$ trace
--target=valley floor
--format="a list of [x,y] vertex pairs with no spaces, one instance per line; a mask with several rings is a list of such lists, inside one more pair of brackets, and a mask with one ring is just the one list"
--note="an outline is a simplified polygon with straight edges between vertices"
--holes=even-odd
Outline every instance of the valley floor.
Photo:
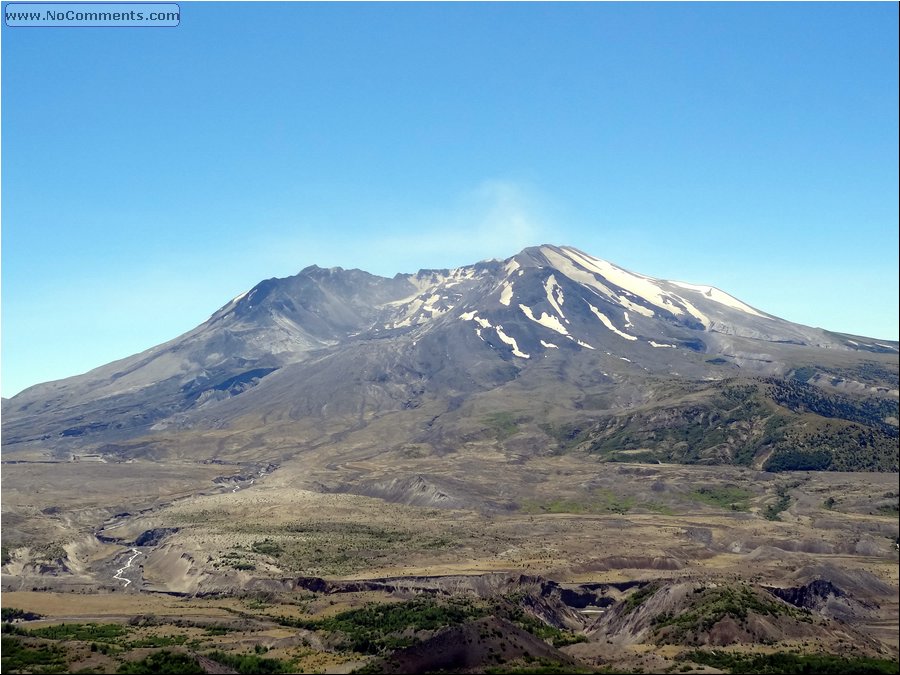
[[[765,473],[731,467],[601,463],[578,454],[517,460],[483,453],[391,459],[388,471],[376,456],[333,464],[296,461],[225,466],[210,464],[103,463],[5,464],[3,468],[3,544],[4,672],[139,671],[179,657],[207,672],[320,672],[437,670],[483,672],[567,672],[603,668],[631,672],[785,672],[807,657],[843,673],[862,666],[898,672],[898,475],[856,473]],[[42,489],[41,485],[69,485],[68,491]]]

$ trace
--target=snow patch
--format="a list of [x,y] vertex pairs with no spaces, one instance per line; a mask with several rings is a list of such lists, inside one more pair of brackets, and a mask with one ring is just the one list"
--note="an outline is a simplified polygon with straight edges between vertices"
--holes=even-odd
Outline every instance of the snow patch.
[[499,301],[502,305],[509,306],[513,295],[513,286],[511,282],[504,281]]
[[630,311],[649,317],[654,317],[655,313],[653,310],[633,302],[619,293],[614,291],[598,279],[595,274],[581,267],[575,265],[572,260],[548,248],[542,248],[541,250],[558,270],[570,279],[589,288],[603,297],[617,302]]
[[628,340],[637,340],[637,337],[628,334],[621,331],[613,325],[609,318],[598,309],[589,303],[588,303],[591,310],[609,330]]
[[[562,311],[561,306],[563,303],[563,293],[562,289],[557,282],[554,275],[552,273],[545,281],[543,285],[546,293],[547,299],[562,319],[566,318]],[[554,291],[558,291],[555,295]]]
[[557,345],[540,340],[540,344],[544,347],[547,348],[560,349]]
[[714,287],[698,285],[684,282],[672,281],[671,283],[681,288],[701,293],[705,298],[737,310],[756,316],[764,318],[768,318],[763,314],[730,295]]
[[650,339],[649,343],[652,347],[659,348],[677,348],[676,345],[664,343],[656,343],[655,341],[651,340]]
[[502,325],[498,325],[494,328],[498,336],[503,342],[512,347],[512,351],[513,355],[522,358],[528,359],[531,356],[519,350],[516,340],[512,337],[505,334],[502,329]]
[[618,302],[628,309],[647,317],[653,317],[656,315],[654,311],[639,304],[637,304],[622,295],[617,297]]
[[521,267],[516,259],[512,259],[505,265],[505,269],[507,276],[512,274],[515,271]]
[[709,329],[711,323],[710,319],[703,314],[703,313],[687,300],[680,296],[673,296],[683,304],[691,315],[698,319],[703,325],[705,329]]
[[422,309],[431,313],[433,318],[440,315],[444,313],[449,310],[443,310],[438,308],[433,305],[440,301],[441,297],[436,294],[432,294],[425,303]]
[[627,271],[603,260],[591,257],[569,248],[563,248],[567,256],[574,262],[591,272],[595,272],[611,283],[657,306],[678,314],[684,313],[682,309],[671,303],[671,298],[652,278]]
[[536,318],[531,308],[522,304],[519,304],[519,308],[527,318],[543,326],[563,335],[567,335],[569,333],[557,318],[542,311],[540,318]]
[[471,311],[460,315],[460,319],[467,321],[474,321],[479,324],[483,328],[490,328],[492,327],[489,321],[485,319],[478,317],[476,311]]

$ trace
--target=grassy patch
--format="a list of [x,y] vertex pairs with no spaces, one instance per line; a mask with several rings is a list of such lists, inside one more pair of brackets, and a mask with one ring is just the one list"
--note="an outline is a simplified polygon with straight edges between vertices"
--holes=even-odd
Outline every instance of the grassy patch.
[[547,501],[527,500],[522,503],[520,509],[526,513],[536,514],[547,513],[596,514],[626,514],[634,506],[634,498],[619,496],[609,490],[595,490],[580,500],[572,499],[558,499]]
[[261,541],[257,541],[252,544],[251,549],[253,552],[269,556],[276,557],[284,552],[283,546],[267,538]]
[[513,413],[507,412],[497,412],[484,416],[481,420],[485,427],[491,430],[494,434],[497,440],[503,440],[515,434],[518,430],[518,425],[527,420]]
[[747,511],[749,508],[748,500],[753,496],[750,491],[734,486],[726,486],[722,487],[703,487],[690,493],[690,497],[692,500],[734,511]]
[[791,499],[789,495],[789,490],[798,486],[800,482],[780,486],[777,490],[778,500],[772,504],[769,504],[764,511],[763,514],[766,519],[771,521],[780,520],[779,514],[787,509],[791,503]]
[[2,657],[0,661],[3,672],[53,673],[67,673],[68,669],[64,650],[51,645],[43,645],[37,646],[27,645],[17,638],[13,637],[2,636]]
[[233,654],[217,651],[205,655],[209,658],[236,671],[241,674],[269,674],[292,673],[297,671],[291,663],[275,659],[261,657],[255,654]]
[[734,673],[748,673],[771,674],[778,673],[797,674],[814,673],[824,675],[867,674],[897,674],[900,670],[897,661],[859,657],[845,657],[827,654],[810,654],[806,655],[783,652],[767,654],[747,654],[719,651],[693,651],[679,658]]
[[163,650],[149,655],[145,659],[125,663],[118,669],[117,673],[129,675],[155,675],[159,673],[182,675],[199,675],[205,673],[195,659],[185,654]]
[[214,625],[205,627],[205,634],[211,636],[221,636],[233,632],[240,630],[229,626],[218,625]]
[[574,447],[584,440],[586,431],[586,424],[577,423],[557,424],[542,423],[539,426],[546,434],[557,442],[559,451],[565,451]]
[[67,641],[76,640],[90,642],[100,642],[113,643],[128,633],[128,629],[124,626],[119,624],[102,624],[90,623],[86,624],[74,623],[63,623],[61,624],[27,630],[23,633],[30,636],[54,640],[63,640]]
[[349,574],[393,560],[399,555],[405,556],[414,551],[445,549],[456,547],[460,542],[446,533],[436,536],[397,527],[388,527],[365,523],[318,521],[309,522],[299,521],[291,523],[272,525],[264,523],[231,523],[227,529],[240,534],[267,535],[265,539],[256,539],[248,548],[224,553],[215,565],[243,569],[259,568],[263,560],[276,561],[278,566],[291,573],[312,576],[339,575]]
[[265,539],[254,541],[249,550],[228,552],[222,556],[221,564],[240,569],[247,569],[248,564],[259,566],[261,560],[254,560],[254,556],[265,556],[276,561],[279,566],[293,573],[313,576],[349,574],[394,559],[399,553],[405,556],[413,551],[451,548],[457,544],[456,540],[445,535],[429,536],[412,530],[359,523],[323,522],[296,522],[272,527],[257,523],[236,523],[230,529],[241,534],[251,532],[268,534]]
[[146,648],[155,648],[184,645],[188,640],[187,635],[151,635],[128,642],[125,646],[127,649]]

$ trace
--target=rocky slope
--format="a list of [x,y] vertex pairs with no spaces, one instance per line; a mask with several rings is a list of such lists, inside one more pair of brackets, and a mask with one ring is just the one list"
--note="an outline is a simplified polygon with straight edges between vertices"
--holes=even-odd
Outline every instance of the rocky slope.
[[[392,415],[395,447],[414,442],[438,453],[479,438],[608,452],[626,452],[661,460],[764,464],[780,448],[826,449],[830,457],[866,446],[876,458],[866,468],[896,469],[898,344],[802,326],[771,316],[713,287],[651,278],[623,269],[573,248],[546,245],[527,249],[504,261],[491,260],[452,270],[425,270],[388,279],[356,270],[308,268],[291,278],[267,280],[226,304],[197,328],[167,343],[69,379],[37,385],[2,403],[4,453],[39,450],[58,456],[89,452],[128,458],[157,439],[204,429],[253,427],[263,447],[272,428],[311,443],[361,429]],[[814,468],[832,467],[831,460],[800,457]],[[490,423],[472,423],[475,410],[485,411]],[[834,466],[855,468],[854,461],[843,458]]]

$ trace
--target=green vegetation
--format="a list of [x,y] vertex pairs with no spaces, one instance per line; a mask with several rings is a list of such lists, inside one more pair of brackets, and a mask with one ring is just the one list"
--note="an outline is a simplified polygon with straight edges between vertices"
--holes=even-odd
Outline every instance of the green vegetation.
[[56,542],[52,542],[39,545],[35,545],[30,548],[31,557],[36,561],[47,562],[51,562],[68,557],[66,551],[60,543]]
[[237,629],[228,626],[218,625],[211,626],[206,626],[205,631],[206,635],[215,636],[219,636],[228,634],[228,633],[236,631]]
[[521,664],[514,664],[488,667],[482,671],[488,674],[503,675],[560,674],[578,674],[593,673],[597,671],[587,668],[581,667],[577,667],[567,663],[563,663],[544,658],[533,659],[531,663]]
[[188,636],[183,635],[151,635],[128,642],[125,646],[127,649],[146,648],[155,648],[184,645],[188,640]]
[[264,658],[254,654],[234,654],[217,651],[205,655],[209,658],[236,671],[241,674],[269,674],[292,673],[297,671],[291,663],[271,658]]
[[527,613],[516,603],[514,598],[507,598],[493,603],[490,614],[507,620],[542,640],[548,641],[556,647],[560,647],[586,641],[587,638],[583,635],[573,633],[550,625]]
[[812,413],[823,417],[841,419],[857,423],[881,431],[894,438],[898,438],[898,428],[884,421],[889,417],[900,418],[900,406],[896,399],[873,397],[857,398],[829,392],[803,382],[769,378],[763,380],[768,386],[768,392],[772,399],[780,405],[795,412]]
[[418,641],[415,634],[421,631],[433,631],[491,615],[505,619],[534,635],[559,647],[584,641],[585,637],[549,625],[524,611],[513,597],[501,598],[489,604],[478,603],[464,598],[439,600],[427,596],[400,603],[372,604],[327,618],[315,620],[274,617],[280,624],[312,630],[322,630],[342,636],[339,648],[367,654],[375,654],[410,646]]
[[766,519],[771,521],[780,520],[779,514],[787,509],[791,503],[791,498],[789,494],[789,490],[799,485],[799,483],[790,483],[792,484],[779,486],[777,490],[778,500],[772,504],[769,504],[764,511],[763,514]]
[[900,388],[900,372],[896,363],[884,364],[873,361],[867,361],[855,367],[846,369],[838,368],[829,368],[827,373],[875,385],[881,385],[890,384],[893,389]]
[[804,384],[808,382],[817,372],[816,368],[808,366],[804,366],[796,369],[792,374],[793,378]]
[[882,495],[882,499],[893,499],[894,501],[888,504],[882,504],[877,507],[876,512],[878,515],[882,515],[894,517],[900,515],[900,500],[898,500],[898,493],[893,490]]
[[566,451],[578,445],[586,437],[586,424],[573,423],[559,424],[542,423],[538,425],[546,434],[557,442],[560,451]]
[[68,669],[64,651],[57,647],[49,645],[32,646],[24,644],[19,638],[3,636],[0,645],[2,653],[0,664],[4,673],[26,672],[31,673],[67,673]]
[[695,591],[696,598],[691,607],[678,614],[661,614],[654,619],[656,634],[663,642],[679,642],[687,637],[688,633],[706,633],[712,629],[714,625],[727,616],[740,621],[746,620],[749,612],[775,617],[782,616],[790,616],[805,621],[810,621],[808,614],[789,605],[754,593],[747,585],[699,589]]
[[86,624],[72,623],[64,623],[23,631],[23,633],[33,637],[37,637],[54,640],[77,640],[91,642],[102,642],[111,643],[126,635],[128,631],[126,627],[119,624],[102,624],[90,623]]
[[[897,400],[873,396],[859,397],[830,392],[802,381],[813,376],[813,370],[797,369],[793,379],[763,378],[725,380],[714,385],[682,382],[660,393],[660,407],[626,414],[606,416],[600,420],[573,426],[569,429],[546,427],[545,431],[557,440],[563,450],[581,444],[608,461],[627,461],[751,465],[763,454],[770,455],[764,468],[770,471],[809,470],[871,471],[898,471],[898,429],[893,422],[900,416]],[[893,381],[897,375],[887,373]]]
[[226,552],[217,564],[239,569],[250,569],[251,564],[258,569],[261,562],[259,556],[275,559],[279,566],[293,573],[313,576],[350,574],[393,558],[400,552],[406,553],[417,550],[445,549],[456,545],[457,541],[446,536],[430,536],[413,530],[359,523],[322,521],[324,522],[297,522],[274,526],[254,522],[228,524],[227,528],[239,533],[267,534],[266,538],[254,541],[248,550]]
[[485,614],[485,610],[464,599],[454,599],[447,602],[439,602],[430,598],[418,598],[402,603],[372,604],[359,609],[351,610],[328,618],[316,620],[293,619],[282,617],[278,619],[281,624],[316,630],[323,630],[344,635],[341,648],[368,654],[377,654],[390,649],[395,649],[412,645],[415,641],[408,633],[423,630],[434,630],[445,626],[456,625]]
[[730,673],[846,675],[860,675],[897,674],[900,670],[897,661],[859,657],[845,657],[828,654],[798,654],[783,652],[766,654],[750,653],[746,654],[720,651],[712,652],[699,650],[682,655],[681,659],[723,670]]
[[42,618],[42,615],[32,612],[17,608],[9,607],[3,607],[0,611],[0,618],[4,622],[10,622],[16,620],[22,620],[29,621]]
[[[641,461],[671,461],[688,464],[703,463],[722,463],[749,464],[758,452],[770,439],[765,435],[748,441],[744,430],[749,422],[758,427],[760,422],[773,415],[774,409],[755,384],[731,384],[722,389],[709,389],[707,398],[687,404],[675,402],[670,407],[603,420],[586,435],[594,438],[588,450],[621,461],[626,461],[634,455],[620,453],[653,448],[652,454],[642,453]],[[688,391],[672,392],[678,397]],[[773,434],[779,425],[775,424],[770,430]]]
[[121,674],[132,675],[155,675],[159,673],[178,675],[185,675],[204,674],[205,672],[194,658],[184,654],[163,650],[151,654],[139,661],[126,662],[116,671]]
[[697,501],[710,505],[734,511],[747,511],[749,508],[748,500],[753,496],[750,491],[734,486],[724,486],[722,487],[703,487],[690,493],[690,498]]
[[504,440],[517,432],[519,424],[529,420],[510,412],[495,412],[481,418],[482,423],[493,432],[497,440]]
[[803,450],[788,448],[783,448],[775,451],[765,464],[765,470],[770,472],[793,471],[821,471],[828,470],[832,464],[832,454],[826,450]]
[[545,513],[599,514],[607,514],[611,513],[622,514],[627,514],[634,504],[634,499],[630,497],[622,497],[618,496],[610,490],[603,489],[592,491],[581,500],[563,499],[557,499],[546,502],[531,500],[524,501],[521,507],[522,512],[534,514]]
[[629,613],[633,611],[641,605],[648,599],[657,592],[658,588],[657,584],[648,584],[632,592],[624,601],[624,613]]
[[252,551],[259,554],[276,557],[285,552],[282,546],[268,538],[264,540],[254,542],[251,547]]

